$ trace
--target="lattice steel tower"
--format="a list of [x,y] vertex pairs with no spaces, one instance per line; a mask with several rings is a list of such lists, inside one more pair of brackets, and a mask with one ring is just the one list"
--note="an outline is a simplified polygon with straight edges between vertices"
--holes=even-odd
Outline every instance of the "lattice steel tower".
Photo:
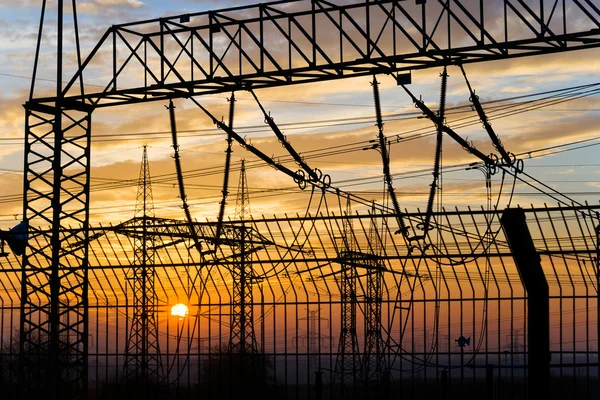
[[315,373],[319,372],[320,364],[321,343],[323,339],[327,339],[328,336],[320,334],[321,329],[320,328],[321,321],[329,321],[325,318],[321,318],[320,313],[321,315],[320,309],[314,310],[309,310],[307,307],[308,316],[303,318],[299,318],[298,321],[308,321],[309,324],[307,333],[299,336],[306,348],[306,352],[308,356],[308,373],[311,380]]
[[123,373],[123,377],[126,382],[160,383],[163,377],[162,364],[160,356],[156,315],[157,301],[155,289],[155,274],[154,270],[156,247],[158,239],[153,233],[155,220],[151,182],[146,146],[144,146],[142,163],[140,171],[134,219],[137,225],[132,228],[137,232],[134,236],[134,264],[131,270],[129,278],[133,296],[133,314],[126,345],[126,356]]
[[366,391],[370,397],[381,398],[386,391],[388,381],[387,372],[387,365],[385,355],[385,343],[382,337],[381,330],[382,290],[383,271],[385,270],[382,257],[382,244],[378,229],[374,206],[371,211],[371,220],[368,233],[369,249],[372,256],[365,266],[366,270],[365,317],[365,341],[363,358],[362,377],[366,386]]
[[[27,227],[27,248],[23,255],[21,283],[19,389],[23,398],[45,398],[51,400],[81,398],[87,396],[89,319],[88,294],[88,246],[72,248],[71,244],[89,240],[89,213],[91,108],[82,102],[69,105],[65,98],[65,79],[69,79],[62,68],[74,61],[63,48],[76,42],[79,55],[79,33],[76,17],[76,2],[57,1],[43,2],[29,98],[25,105],[24,185],[23,206],[24,223]],[[48,96],[48,89],[37,90],[38,65],[54,72],[55,96],[43,106],[33,104],[35,96]],[[40,56],[44,37],[53,36],[51,53],[41,61]],[[75,87],[71,95],[83,95],[84,80],[81,76],[73,80]],[[67,28],[71,20],[75,22],[72,27]],[[53,60],[55,69],[49,67]]]
[[241,223],[235,228],[238,243],[235,247],[236,256],[231,271],[233,283],[232,294],[232,308],[229,350],[233,353],[258,353],[258,348],[254,329],[252,289],[253,277],[253,271],[251,262],[251,247],[248,243],[251,227],[247,225],[245,221],[251,214],[245,165],[245,160],[242,160],[235,211],[235,220]]
[[342,242],[342,248],[339,252],[339,258],[341,266],[340,283],[341,305],[341,330],[334,373],[334,384],[342,386],[339,392],[342,398],[348,397],[343,386],[352,385],[359,379],[361,367],[356,325],[357,305],[357,276],[356,263],[354,259],[356,245],[352,227],[350,198],[348,197],[346,207],[346,218],[343,223]]

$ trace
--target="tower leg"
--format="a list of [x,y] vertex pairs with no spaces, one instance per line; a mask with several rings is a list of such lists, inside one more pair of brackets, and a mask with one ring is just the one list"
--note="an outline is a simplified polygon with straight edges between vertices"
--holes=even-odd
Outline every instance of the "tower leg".
[[24,197],[24,219],[28,227],[28,242],[23,261],[20,326],[20,379],[25,397],[33,398],[42,392],[45,398],[56,399],[75,398],[85,394],[87,382],[88,320],[87,280],[88,246],[68,246],[78,242],[87,243],[89,235],[89,188],[91,111],[61,110],[49,107],[31,107],[26,105],[26,125]]

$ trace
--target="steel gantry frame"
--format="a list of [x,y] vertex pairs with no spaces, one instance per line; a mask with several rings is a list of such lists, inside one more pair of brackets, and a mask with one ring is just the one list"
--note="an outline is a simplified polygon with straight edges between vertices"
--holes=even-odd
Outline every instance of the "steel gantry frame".
[[[534,10],[524,0],[504,0],[501,8],[494,0],[480,0],[466,5],[464,0],[411,1],[391,0],[369,0],[338,4],[322,0],[303,1],[282,1],[174,16],[116,25],[108,29],[63,90],[71,109],[81,102],[96,107],[135,103],[252,88],[262,88],[377,74],[389,74],[451,64],[479,62],[597,47],[600,42],[600,9],[590,0],[574,0],[557,3],[550,7],[542,1]],[[111,66],[112,72],[105,82],[96,82],[105,89],[97,92],[75,93],[77,81],[94,74],[96,62]],[[38,98],[31,103],[52,103],[54,98]],[[500,29],[495,27],[498,20],[503,22]]]
[[[29,241],[22,262],[20,337],[21,380],[25,390],[43,390],[50,399],[75,397],[84,391],[87,383],[88,325],[88,244],[91,116],[94,108],[189,97],[205,94],[271,87],[377,74],[393,74],[400,83],[407,83],[403,71],[600,47],[600,9],[590,0],[557,1],[549,8],[544,1],[534,8],[522,0],[503,0],[501,11],[497,1],[480,0],[473,9],[467,9],[463,0],[418,2],[389,0],[337,4],[325,1],[284,1],[191,14],[117,25],[109,28],[85,60],[81,55],[76,10],[72,6],[78,71],[63,85],[63,33],[65,1],[59,0],[53,5],[57,7],[57,44],[56,95],[49,97],[35,97],[34,93],[46,7],[43,2],[31,95],[25,106],[24,220],[28,225]],[[98,65],[105,66],[108,62],[112,68],[109,78],[99,84],[105,89],[93,92],[84,90],[84,80],[96,75]],[[490,29],[488,11],[498,11],[504,29]],[[53,227],[50,231],[36,228],[45,225]],[[81,246],[69,246],[74,243],[85,243]]]

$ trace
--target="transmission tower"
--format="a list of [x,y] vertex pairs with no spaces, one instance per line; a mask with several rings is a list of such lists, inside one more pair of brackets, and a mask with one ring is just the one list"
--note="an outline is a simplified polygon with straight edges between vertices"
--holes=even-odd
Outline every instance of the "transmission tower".
[[366,270],[365,319],[365,342],[362,373],[366,391],[370,397],[382,398],[386,390],[388,381],[387,372],[387,365],[385,357],[385,345],[381,333],[382,288],[382,281],[384,268],[381,256],[382,246],[375,216],[375,208],[373,207],[371,213],[371,219],[368,236],[372,256],[371,260],[367,261]]
[[341,385],[339,392],[342,398],[348,397],[345,391],[345,385],[351,385],[354,387],[360,372],[359,346],[358,342],[356,325],[357,295],[356,289],[357,285],[357,276],[356,263],[354,259],[355,251],[355,244],[351,219],[351,209],[350,198],[348,197],[346,205],[346,218],[343,223],[342,246],[339,257],[341,268],[340,281],[341,303],[341,329],[333,380],[335,385]]
[[328,321],[328,319],[320,317],[320,309],[316,310],[311,310],[307,309],[309,316],[303,318],[299,318],[298,321],[308,321],[309,325],[307,333],[299,336],[303,343],[306,347],[306,351],[308,355],[308,373],[310,377],[319,369],[320,362],[318,354],[320,353],[320,344],[322,340],[330,337],[320,334],[319,326],[321,321]]
[[240,225],[235,229],[238,243],[236,251],[237,255],[231,270],[233,281],[231,327],[229,349],[232,353],[257,353],[258,349],[254,329],[252,288],[253,274],[251,262],[251,247],[248,242],[251,228],[245,224],[245,219],[251,216],[245,165],[245,160],[242,160],[235,211],[235,220],[240,221]]
[[155,250],[158,239],[153,233],[155,217],[149,167],[146,146],[144,146],[142,162],[139,179],[134,219],[136,222],[134,240],[134,262],[129,279],[131,285],[133,297],[133,315],[127,339],[123,377],[125,382],[160,383],[163,378],[162,365],[159,348],[156,314],[157,298],[156,300],[154,267],[155,261]]
[[320,321],[329,321],[325,318],[322,318],[318,315],[320,310],[307,310],[310,316],[302,318],[299,318],[298,321],[309,321],[309,327],[307,333],[299,336],[307,348],[307,353],[317,353],[319,349],[319,343],[323,338],[327,338],[327,336],[319,334],[319,327]]

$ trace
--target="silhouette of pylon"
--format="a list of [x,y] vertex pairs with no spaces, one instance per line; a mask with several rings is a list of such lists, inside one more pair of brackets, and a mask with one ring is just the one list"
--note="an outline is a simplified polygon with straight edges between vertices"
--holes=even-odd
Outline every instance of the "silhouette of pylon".
[[144,145],[142,162],[139,179],[134,219],[136,223],[134,230],[134,263],[128,278],[132,289],[133,301],[133,314],[127,340],[123,377],[126,382],[131,381],[145,383],[149,382],[160,383],[164,379],[159,346],[156,315],[157,301],[155,289],[155,277],[154,270],[156,241],[158,240],[154,235],[149,234],[155,218],[150,173],[147,152],[147,146]]
[[245,354],[246,353],[258,353],[258,345],[255,338],[253,311],[253,298],[252,294],[253,272],[251,261],[251,247],[248,242],[250,237],[250,226],[245,222],[251,215],[245,164],[245,160],[242,160],[238,189],[236,200],[235,219],[239,224],[235,229],[238,243],[235,250],[237,254],[234,258],[234,264],[231,271],[233,280],[231,324],[229,350],[233,353]]

